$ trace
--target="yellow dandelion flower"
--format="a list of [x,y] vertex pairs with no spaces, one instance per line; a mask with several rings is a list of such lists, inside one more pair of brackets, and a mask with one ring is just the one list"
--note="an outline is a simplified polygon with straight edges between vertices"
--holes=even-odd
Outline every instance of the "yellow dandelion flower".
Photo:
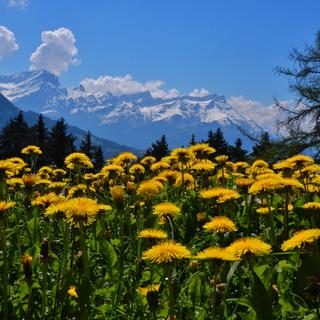
[[125,191],[123,186],[115,186],[111,188],[110,191],[111,196],[117,208],[122,208],[124,203]]
[[37,197],[30,203],[34,206],[38,206],[47,207],[52,204],[62,201],[63,197],[59,196],[53,192],[40,196]]
[[165,162],[169,164],[171,165],[169,166],[173,166],[177,164],[178,162],[178,158],[175,156],[169,155],[171,156],[168,156],[164,157],[160,160]]
[[38,173],[45,173],[49,175],[51,175],[53,173],[53,169],[51,167],[47,166],[42,166],[38,171]]
[[137,191],[137,194],[141,196],[146,200],[149,200],[160,193],[162,191],[163,187],[163,186],[159,181],[151,180],[146,180],[141,183]]
[[193,189],[195,184],[194,177],[189,173],[184,173],[183,177],[183,181],[182,178],[182,173],[178,172],[175,182],[174,186],[177,187],[178,187],[182,186],[182,182],[184,182],[184,186],[188,188],[189,189]]
[[152,163],[156,162],[156,158],[152,156],[147,156],[143,158],[140,162],[141,164],[149,167],[149,165],[150,167]]
[[68,172],[62,169],[54,169],[53,172],[53,176],[57,179],[63,179],[63,178],[67,173]]
[[126,164],[137,160],[137,156],[130,152],[124,152],[120,154],[115,158],[115,162],[118,163],[122,163]]
[[0,213],[4,212],[5,211],[6,211],[14,206],[15,206],[16,202],[12,201],[0,201]]
[[178,171],[170,170],[166,170],[162,171],[159,175],[161,177],[163,177],[170,181],[175,181],[177,177],[179,174],[179,172]]
[[241,238],[236,240],[230,245],[226,248],[235,258],[240,259],[249,254],[250,255],[265,255],[271,253],[271,245],[270,245],[259,239],[254,237],[248,237],[246,238]]
[[282,178],[279,176],[273,176],[275,177],[259,180],[253,183],[249,189],[249,193],[253,194],[257,194],[263,192],[269,192],[283,188],[282,182]]
[[194,158],[194,156],[192,152],[188,149],[184,148],[176,148],[171,152],[171,156],[176,157],[178,161],[182,163],[186,163]]
[[256,160],[252,165],[252,169],[255,170],[263,168],[268,168],[269,166],[269,164],[263,160]]
[[178,259],[189,258],[191,255],[190,251],[184,246],[171,240],[167,240],[169,241],[164,241],[156,245],[155,245],[148,250],[143,253],[143,259],[151,261],[153,263],[161,264],[162,263],[168,263],[173,262],[173,261]]
[[169,169],[171,165],[166,162],[162,161],[158,161],[158,162],[153,163],[150,168],[152,171],[156,171],[160,170]]
[[21,179],[22,179],[23,184],[26,186],[32,186],[34,185],[40,180],[38,176],[30,174],[26,174],[28,175],[23,175]]
[[12,179],[7,179],[6,181],[7,185],[13,188],[23,187],[24,185],[24,184],[21,178],[10,178]]
[[276,170],[290,170],[294,169],[294,163],[291,162],[286,160],[282,160],[284,161],[281,161],[273,165],[273,169]]
[[287,251],[296,248],[300,248],[304,245],[306,244],[310,244],[314,242],[318,239],[320,238],[320,228],[315,228],[313,229],[309,229],[301,231],[296,233],[289,239],[283,242],[281,246],[281,250],[283,251]]
[[156,229],[151,229],[151,228],[149,229],[145,229],[139,232],[138,237],[143,238],[149,238],[160,239],[164,239],[168,237],[168,236],[164,231]]
[[241,161],[239,161],[233,164],[233,169],[234,171],[238,171],[242,169],[245,169],[249,167],[249,164],[247,162]]
[[91,162],[89,158],[86,154],[79,152],[74,152],[76,153],[72,153],[66,157],[64,162],[68,169],[73,170],[77,168],[86,168],[90,169],[93,168],[93,164]]
[[320,202],[308,202],[303,205],[302,206],[303,209],[306,209],[312,211],[320,211]]
[[200,197],[204,199],[215,199],[218,203],[222,203],[229,200],[236,199],[240,197],[240,194],[236,191],[231,189],[221,188],[211,188],[213,189],[209,189],[200,191]]
[[231,261],[238,260],[236,257],[227,250],[225,248],[217,247],[210,247],[205,249],[200,252],[195,256],[194,257],[195,259],[206,260],[216,259],[217,260]]
[[59,213],[63,213],[66,209],[67,203],[66,205],[66,201],[60,201],[62,202],[58,202],[54,203],[47,207],[46,211],[45,211],[44,215],[48,217],[48,216],[52,216]]
[[158,216],[161,217],[171,216],[169,217],[174,218],[180,214],[180,208],[175,205],[175,204],[168,202],[163,202],[165,203],[161,203],[154,206],[154,210],[153,213]]
[[237,228],[235,224],[232,220],[227,217],[223,216],[217,216],[213,218],[209,222],[203,225],[203,228],[207,231],[213,231],[218,233],[222,233],[229,232],[237,231]]
[[211,171],[215,168],[216,165],[212,162],[209,160],[205,160],[207,161],[200,161],[194,164],[191,168],[193,170],[202,172]]
[[314,164],[307,166],[302,169],[301,171],[304,173],[315,173],[320,172],[320,165]]
[[74,285],[70,285],[72,286],[69,286],[69,288],[67,292],[69,296],[71,296],[73,298],[78,298],[78,293],[77,295],[76,287]]
[[219,155],[221,156],[216,156],[215,159],[215,161],[219,163],[220,164],[224,164],[228,161],[229,157],[226,155]]
[[21,152],[22,154],[31,155],[41,155],[42,153],[41,149],[37,146],[32,145],[28,146],[22,149]]
[[124,168],[121,166],[117,164],[111,164],[104,166],[101,171],[103,173],[120,174],[122,174],[124,172]]
[[95,221],[98,212],[103,211],[108,211],[112,210],[112,206],[99,204],[98,205],[97,201],[92,199],[83,197],[78,197],[80,198],[75,198],[68,200],[64,203],[64,208],[63,210],[65,214],[67,222],[71,225],[75,227],[80,227],[81,223],[85,226],[89,225]]
[[281,184],[286,188],[298,188],[303,189],[304,187],[297,179],[291,178],[282,178]]
[[148,293],[151,292],[158,292],[160,289],[160,284],[151,284],[153,285],[149,285],[145,287],[139,287],[137,288],[137,292],[146,297],[147,297]]
[[235,181],[235,183],[237,186],[246,187],[250,186],[255,180],[252,178],[237,178]]
[[310,165],[314,163],[314,160],[310,157],[305,155],[299,154],[300,155],[296,155],[287,159],[288,162],[293,163],[297,166],[305,166]]
[[145,172],[145,168],[140,164],[134,164],[130,167],[129,172],[129,173],[134,175],[135,174],[142,174],[142,176]]
[[[269,208],[267,207],[259,207],[261,208],[257,208],[256,211],[256,212],[260,214],[265,215],[269,213]],[[276,209],[272,207],[271,208],[270,206],[270,210],[273,211]]]
[[206,214],[202,212],[200,212],[196,214],[197,221],[202,222],[200,221],[205,221],[206,219]]
[[197,159],[205,159],[210,155],[217,151],[206,143],[200,143],[202,144],[198,144],[190,146],[189,149],[194,154]]
[[36,185],[49,185],[53,182],[51,180],[47,179],[42,179],[38,177],[38,179],[35,184]]

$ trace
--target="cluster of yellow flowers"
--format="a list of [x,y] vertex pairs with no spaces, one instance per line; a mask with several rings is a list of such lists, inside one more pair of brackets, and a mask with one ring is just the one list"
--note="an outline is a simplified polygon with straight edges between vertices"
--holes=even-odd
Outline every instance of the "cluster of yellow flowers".
[[[55,219],[58,214],[74,229],[89,226],[97,220],[98,214],[102,212],[130,210],[137,211],[142,207],[147,208],[148,213],[155,222],[154,226],[144,229],[140,228],[137,233],[138,241],[161,240],[142,253],[142,259],[158,264],[168,264],[180,259],[233,261],[250,257],[270,254],[275,247],[267,233],[254,237],[244,237],[239,231],[243,227],[236,219],[232,211],[235,208],[246,209],[250,201],[254,208],[251,213],[256,212],[265,217],[271,216],[276,212],[294,212],[297,208],[313,215],[320,213],[320,166],[314,163],[313,159],[304,155],[297,155],[272,166],[262,160],[257,160],[251,165],[245,162],[230,162],[227,156],[221,155],[214,158],[215,149],[204,143],[184,148],[174,149],[169,156],[159,159],[149,156],[139,159],[134,154],[127,152],[121,154],[108,161],[99,172],[94,172],[92,163],[88,156],[79,152],[73,153],[65,158],[65,169],[45,166],[34,172],[25,161],[19,158],[0,160],[0,182],[5,182],[8,192],[8,201],[0,201],[0,220],[4,213],[15,206],[15,191],[25,191],[30,204],[40,210],[48,220]],[[236,240],[223,247],[221,242],[207,248],[193,248],[189,250],[186,246],[173,240],[174,228],[173,223],[178,224],[188,212],[183,208],[182,199],[187,194],[193,197],[203,211],[193,217],[200,235],[216,237],[230,240],[229,233],[233,233]],[[315,243],[320,237],[320,230],[316,224],[308,229],[290,233],[291,238],[286,237],[281,246],[282,251],[302,249]],[[42,151],[37,146],[29,146],[20,151],[24,155],[35,157],[41,155]],[[138,291],[145,295],[150,291],[159,291],[159,285],[152,285],[148,287],[141,287]],[[293,201],[304,194],[310,199],[296,208]],[[74,286],[70,286],[67,294],[76,299],[78,295]],[[272,207],[270,202],[275,194],[280,200]],[[134,199],[126,208],[124,204],[127,198]],[[269,230],[273,227],[270,221]],[[198,251],[195,255],[191,251]]]

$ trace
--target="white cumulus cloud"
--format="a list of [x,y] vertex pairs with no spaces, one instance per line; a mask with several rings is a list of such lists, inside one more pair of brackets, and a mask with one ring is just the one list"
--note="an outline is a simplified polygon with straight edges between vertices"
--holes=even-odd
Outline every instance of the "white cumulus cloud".
[[26,8],[28,4],[28,0],[8,0],[7,3],[9,7],[16,7],[21,9],[25,9]]
[[210,94],[209,91],[203,88],[199,89],[195,89],[191,92],[188,95],[192,97],[204,97]]
[[153,80],[143,83],[137,81],[133,79],[132,75],[118,76],[112,77],[114,76],[104,75],[106,76],[101,76],[96,79],[87,78],[82,81],[81,82],[87,92],[96,95],[102,95],[108,93],[115,95],[131,94],[144,92],[148,91],[155,98],[173,98],[181,95],[177,89],[171,89],[167,91],[161,88],[165,83],[161,80]]
[[75,45],[76,40],[74,35],[72,31],[66,28],[61,28],[51,31],[46,31],[42,32],[41,37],[42,44],[31,54],[30,60],[32,63],[30,67],[30,70],[44,69],[51,72],[56,75],[59,75],[63,72],[67,70],[70,65],[76,65],[80,63],[80,61],[78,58],[78,50]]
[[16,42],[14,33],[3,26],[0,26],[0,60],[1,60],[8,56],[13,52],[19,49],[19,45]]

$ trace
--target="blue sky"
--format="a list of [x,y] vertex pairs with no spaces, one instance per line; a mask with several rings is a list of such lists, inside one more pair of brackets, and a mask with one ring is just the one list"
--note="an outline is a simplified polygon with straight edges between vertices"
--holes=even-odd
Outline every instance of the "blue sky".
[[[122,77],[128,74],[139,83],[145,83],[151,80],[163,80],[165,90],[176,88],[181,93],[187,93],[196,88],[204,88],[213,93],[223,94],[227,97],[244,95],[246,98],[260,101],[264,104],[273,103],[273,98],[286,99],[290,98],[287,79],[274,73],[274,68],[278,65],[289,65],[288,54],[293,47],[302,48],[307,44],[313,44],[315,34],[320,28],[320,1],[316,0],[259,0],[218,0],[174,0],[151,1],[147,0],[88,1],[44,0],[0,0],[0,25],[13,33],[18,46],[13,49],[0,60],[0,74],[9,74],[29,69],[32,64],[34,69],[45,64],[51,53],[43,56],[41,49],[31,62],[30,57],[41,44],[41,34],[45,31],[54,31],[63,27],[69,30],[73,37],[72,54],[66,57],[67,64],[56,70],[65,86],[75,86],[85,78],[95,79],[100,76]],[[56,50],[50,62],[51,68],[55,68],[54,64],[60,51]]]

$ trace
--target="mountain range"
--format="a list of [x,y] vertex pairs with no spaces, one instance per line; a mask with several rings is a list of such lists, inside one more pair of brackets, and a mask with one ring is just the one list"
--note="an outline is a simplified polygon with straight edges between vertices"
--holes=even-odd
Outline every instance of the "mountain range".
[[[92,143],[95,145],[100,145],[103,151],[106,158],[110,158],[122,152],[126,151],[130,151],[138,155],[142,155],[142,151],[137,149],[115,143],[115,142],[100,138],[96,136],[92,135]],[[0,128],[4,127],[8,121],[16,117],[21,110],[14,105],[5,97],[0,93]],[[76,137],[75,144],[79,147],[81,140],[83,140],[87,132],[82,130],[75,126],[68,126],[68,133],[70,133]],[[30,126],[34,125],[37,121],[40,114],[32,111],[23,111],[24,118],[28,124]],[[55,123],[55,121],[44,116],[45,125],[50,129]]]
[[0,92],[18,107],[26,111],[41,113],[51,119],[65,118],[68,123],[84,130],[89,130],[95,135],[140,149],[145,149],[153,142],[165,134],[171,147],[187,145],[194,133],[197,140],[205,139],[209,130],[215,131],[219,126],[223,131],[226,138],[231,145],[237,138],[241,138],[246,149],[251,149],[253,143],[243,132],[258,138],[264,132],[275,133],[275,122],[280,115],[274,106],[266,108],[254,106],[250,108],[228,102],[223,95],[209,94],[203,96],[181,95],[171,98],[156,98],[148,91],[130,94],[116,94],[109,92],[105,87],[103,93],[96,93],[91,91],[82,84],[75,88],[63,88],[58,77],[45,70],[23,72],[7,76],[0,76]]

